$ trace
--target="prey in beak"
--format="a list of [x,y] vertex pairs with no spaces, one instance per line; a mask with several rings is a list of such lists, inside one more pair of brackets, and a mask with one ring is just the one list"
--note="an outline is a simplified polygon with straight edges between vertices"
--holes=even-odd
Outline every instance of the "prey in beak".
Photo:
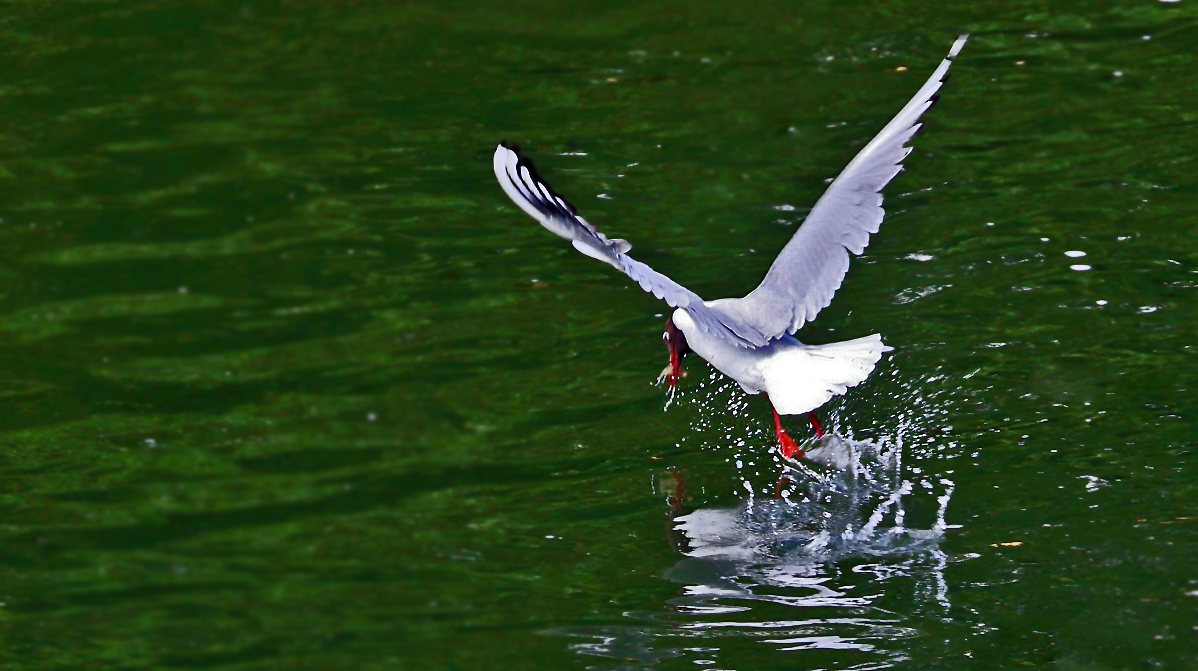
[[675,326],[671,316],[666,322],[663,339],[669,350],[670,362],[658,376],[658,381],[664,378],[671,387],[677,387],[678,379],[686,373],[681,368],[681,357],[691,350],[682,331]]

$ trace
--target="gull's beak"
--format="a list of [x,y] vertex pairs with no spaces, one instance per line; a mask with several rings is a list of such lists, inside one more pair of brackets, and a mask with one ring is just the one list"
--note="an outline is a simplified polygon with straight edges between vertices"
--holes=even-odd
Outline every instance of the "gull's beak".
[[677,387],[678,380],[685,372],[681,370],[680,361],[680,357],[675,346],[667,341],[669,346],[670,358],[670,362],[661,372],[657,378],[659,381],[663,379],[672,387]]

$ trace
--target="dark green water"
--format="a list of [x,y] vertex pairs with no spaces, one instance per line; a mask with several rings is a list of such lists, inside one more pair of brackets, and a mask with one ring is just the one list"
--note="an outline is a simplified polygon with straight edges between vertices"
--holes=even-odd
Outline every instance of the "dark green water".
[[[44,2],[5,2],[0,21],[0,658],[11,669],[547,669],[1198,668],[1198,466],[1194,464],[1198,354],[1193,301],[1198,283],[1198,13],[1192,0],[1058,3],[726,3]],[[869,381],[823,411],[851,447],[879,447],[854,479],[814,465],[786,489],[793,506],[772,498],[778,471],[766,401],[744,396],[695,360],[677,398],[650,384],[667,357],[659,338],[665,308],[606,267],[578,255],[514,208],[493,181],[489,154],[502,138],[522,144],[551,183],[608,233],[632,240],[637,256],[711,299],[751,290],[825,184],[907,99],[962,32],[973,33],[904,171],[887,190],[887,221],[829,309],[801,335],[813,343],[880,332],[896,349]]]

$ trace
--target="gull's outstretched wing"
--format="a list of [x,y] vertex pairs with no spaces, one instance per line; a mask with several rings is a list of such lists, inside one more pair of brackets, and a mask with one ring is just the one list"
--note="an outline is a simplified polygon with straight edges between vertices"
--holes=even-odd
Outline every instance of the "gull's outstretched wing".
[[552,232],[571,241],[576,249],[586,255],[609,264],[632,278],[645,290],[676,308],[685,308],[700,327],[738,346],[749,347],[764,344],[769,340],[755,329],[720,316],[707,307],[698,295],[644,264],[628,256],[631,245],[623,239],[610,239],[579,215],[573,206],[553,191],[537,174],[531,163],[506,144],[499,144],[494,155],[494,172],[503,190],[523,210]]
[[969,37],[964,35],[956,40],[947,56],[923,86],[898,114],[862,149],[825,191],[799,229],[774,261],[760,285],[744,298],[715,301],[711,306],[726,320],[747,323],[770,339],[795,332],[828,305],[847,273],[851,254],[861,254],[868,243],[870,234],[877,232],[884,215],[881,190],[902,169],[901,162],[912,150],[904,146],[921,127],[920,118],[935,101],[952,61]]

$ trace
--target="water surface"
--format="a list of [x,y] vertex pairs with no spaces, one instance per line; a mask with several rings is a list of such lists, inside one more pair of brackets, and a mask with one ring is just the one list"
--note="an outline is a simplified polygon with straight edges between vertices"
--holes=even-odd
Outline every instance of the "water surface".
[[[761,3],[731,14],[723,3],[134,2],[10,2],[0,20],[0,394],[0,621],[6,666],[31,669],[294,668],[726,668],[1192,668],[1198,664],[1194,439],[1196,215],[1195,11],[1193,2]],[[973,33],[904,171],[887,190],[887,220],[829,308],[800,335],[810,343],[881,333],[895,349],[870,380],[822,410],[837,444],[781,481],[766,401],[745,396],[695,360],[676,398],[651,382],[667,357],[659,339],[665,306],[548,234],[508,203],[489,172],[495,142],[520,142],[552,184],[609,234],[630,239],[638,257],[710,299],[751,290],[826,184],[918,87],[961,31]]]

